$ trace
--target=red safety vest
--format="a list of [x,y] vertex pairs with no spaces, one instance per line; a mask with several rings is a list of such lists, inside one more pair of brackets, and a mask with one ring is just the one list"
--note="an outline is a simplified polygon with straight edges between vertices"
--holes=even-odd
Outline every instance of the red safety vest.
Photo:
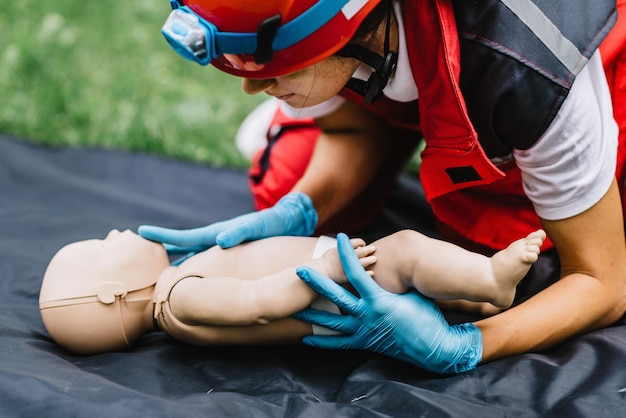
[[[403,15],[411,69],[420,94],[417,102],[399,103],[384,97],[373,104],[365,104],[361,96],[345,88],[340,94],[386,119],[390,125],[412,129],[425,138],[426,147],[422,153],[420,179],[444,237],[467,247],[499,249],[541,227],[541,223],[522,187],[521,174],[513,162],[496,167],[489,157],[501,157],[510,153],[513,148],[523,149],[532,146],[554,118],[576,76],[549,53],[538,37],[533,37],[527,26],[499,1],[471,2],[464,0],[405,0]],[[615,19],[614,2],[607,0],[576,0],[567,10],[580,16],[564,16],[552,0],[534,0],[564,33],[575,33],[575,45],[588,59],[607,33]],[[279,170],[277,161],[267,173],[264,184],[251,184],[258,208],[272,206],[276,196],[286,193],[305,170],[317,132],[311,119],[299,123],[310,138],[298,133],[309,148],[302,152],[302,145],[294,142],[290,152],[283,153],[289,161],[282,164],[286,167],[296,164],[300,169]],[[498,16],[499,24],[492,24],[493,16]],[[258,170],[258,165],[250,171],[253,176]],[[274,188],[271,184],[282,188],[278,194]],[[301,161],[294,158],[295,154],[302,155]],[[543,248],[552,247],[548,240]]]
[[[508,10],[499,2],[483,2],[472,7],[481,9],[469,10],[471,2],[444,0],[405,0],[403,18],[412,72],[419,91],[419,118],[413,117],[413,128],[421,130],[427,145],[422,154],[420,177],[427,198],[446,238],[471,246],[475,244],[494,249],[504,248],[511,242],[541,227],[540,221],[522,188],[521,173],[513,162],[497,167],[488,158],[498,156],[497,133],[489,132],[490,126],[478,118],[497,118],[498,107],[510,109],[511,120],[504,123],[503,134],[520,131],[520,138],[511,140],[508,152],[514,148],[528,148],[535,142],[553,119],[573,83],[574,75],[549,58],[530,51],[514,51],[506,42],[515,45],[516,28],[521,33],[528,28],[516,17],[509,13],[510,24],[486,25],[471,20],[481,18],[480,13],[503,16]],[[583,22],[594,24],[586,29],[590,35],[579,39],[578,45],[588,59],[609,29],[615,17],[610,2],[604,2],[603,13]],[[344,92],[345,96],[388,118],[397,125],[407,126],[406,109],[413,104],[390,104],[388,99],[368,106],[354,93]],[[545,98],[546,106],[542,108],[531,100],[520,103],[508,103],[506,96],[513,90],[520,93],[516,98],[526,95],[530,97],[533,89]],[[488,59],[499,60],[497,66],[511,72],[511,76],[479,75],[486,70],[480,65]],[[473,95],[492,95],[493,99],[483,101],[462,89],[461,67],[475,79],[465,80],[469,92],[473,83],[483,89]],[[482,133],[475,128],[477,121],[484,128]],[[467,99],[473,102],[473,112],[468,109]],[[455,9],[464,8],[455,18]],[[510,33],[497,33],[499,27]],[[530,69],[526,62],[531,62],[535,68]],[[484,149],[492,149],[489,157]],[[549,240],[544,248],[553,246]],[[552,79],[544,77],[550,71]],[[466,39],[465,51],[461,44]],[[525,115],[533,116],[524,120]]]
[[[616,175],[623,199],[626,203],[626,187],[625,183],[626,171],[626,0],[618,0],[617,5],[619,16],[616,24],[607,37],[600,46],[601,54],[612,98],[614,111],[614,116],[618,124],[619,130],[619,139]],[[626,219],[626,205],[624,205],[624,215]]]

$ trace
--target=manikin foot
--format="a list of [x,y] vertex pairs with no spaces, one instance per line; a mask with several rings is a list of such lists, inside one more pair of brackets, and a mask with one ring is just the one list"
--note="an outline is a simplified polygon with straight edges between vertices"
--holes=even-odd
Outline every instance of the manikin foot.
[[508,308],[513,302],[515,295],[517,285],[523,278],[529,270],[533,263],[537,261],[539,256],[541,246],[545,240],[547,234],[542,230],[537,230],[526,237],[513,242],[506,248],[500,251],[491,257],[491,262],[493,274],[493,279],[496,286],[496,293],[493,299],[492,303],[499,308]]

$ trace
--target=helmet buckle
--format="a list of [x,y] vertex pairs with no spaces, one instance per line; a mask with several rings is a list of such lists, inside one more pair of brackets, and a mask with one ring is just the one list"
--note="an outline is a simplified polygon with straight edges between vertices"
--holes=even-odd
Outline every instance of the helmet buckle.
[[257,44],[255,52],[255,62],[258,64],[264,64],[271,61],[273,53],[273,43],[282,20],[280,14],[278,14],[265,19],[259,24],[257,32]]

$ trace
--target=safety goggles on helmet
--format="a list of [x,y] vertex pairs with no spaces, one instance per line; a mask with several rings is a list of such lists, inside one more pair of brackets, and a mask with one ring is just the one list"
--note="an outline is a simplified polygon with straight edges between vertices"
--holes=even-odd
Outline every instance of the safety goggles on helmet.
[[262,78],[278,76],[294,72],[313,64],[333,54],[348,42],[365,16],[371,11],[380,0],[309,0],[310,7],[284,23],[285,17],[278,13],[260,19],[255,31],[223,31],[218,28],[222,23],[220,17],[214,16],[229,8],[231,14],[237,12],[237,2],[220,7],[219,1],[200,1],[170,0],[172,10],[162,29],[162,33],[175,51],[185,58],[203,65],[212,64],[221,70],[235,75],[254,78]]

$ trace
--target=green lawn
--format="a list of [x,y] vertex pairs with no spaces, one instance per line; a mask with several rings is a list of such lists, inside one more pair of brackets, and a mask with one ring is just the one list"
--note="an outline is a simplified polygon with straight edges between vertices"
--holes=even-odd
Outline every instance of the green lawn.
[[91,146],[139,151],[210,164],[243,167],[248,164],[237,152],[233,139],[238,125],[248,112],[263,100],[263,96],[248,96],[241,91],[239,79],[182,59],[169,47],[159,30],[169,13],[169,3],[165,0],[104,1],[66,0],[47,1],[35,0],[0,0],[0,132],[47,144],[63,146]]

